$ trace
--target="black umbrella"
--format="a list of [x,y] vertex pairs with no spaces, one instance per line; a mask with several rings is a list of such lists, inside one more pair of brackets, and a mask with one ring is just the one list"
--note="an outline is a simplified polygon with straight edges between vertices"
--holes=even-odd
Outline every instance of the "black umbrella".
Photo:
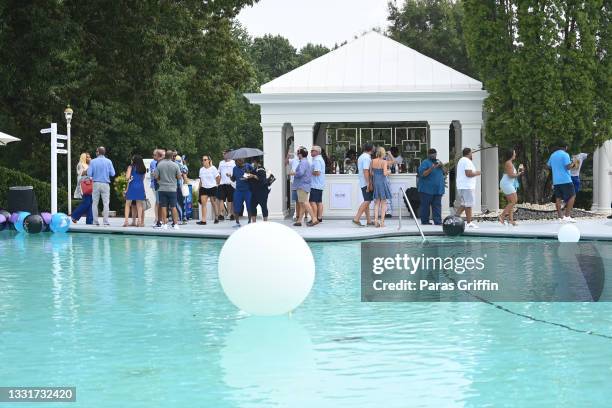
[[241,159],[253,157],[261,156],[265,153],[262,150],[254,148],[243,147],[243,148],[236,149],[229,152],[227,154],[230,159]]

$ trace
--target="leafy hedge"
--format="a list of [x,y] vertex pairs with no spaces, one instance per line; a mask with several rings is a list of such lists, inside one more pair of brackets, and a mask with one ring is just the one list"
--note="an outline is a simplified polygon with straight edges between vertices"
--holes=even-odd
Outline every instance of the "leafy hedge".
[[[33,178],[22,172],[0,166],[0,208],[6,208],[9,188],[13,186],[33,186],[37,199],[39,211],[50,211],[51,205],[51,187],[49,183]],[[67,199],[64,185],[58,189],[58,211],[67,211]]]

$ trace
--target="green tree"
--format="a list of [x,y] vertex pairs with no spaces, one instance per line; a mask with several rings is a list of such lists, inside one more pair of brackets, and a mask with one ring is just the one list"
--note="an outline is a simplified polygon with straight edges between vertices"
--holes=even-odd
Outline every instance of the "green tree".
[[279,35],[275,36],[269,35],[256,38],[252,41],[251,50],[251,58],[258,73],[258,81],[259,85],[270,81],[292,70],[298,66],[298,59],[296,50],[287,39]]
[[301,48],[299,52],[297,57],[298,61],[298,66],[303,65],[315,59],[328,53],[330,49],[320,44],[315,44],[309,43]]
[[410,47],[421,53],[430,57],[467,75],[475,77],[477,73],[472,67],[468,58],[463,32],[463,8],[461,2],[446,0],[406,0],[399,6],[392,2],[388,3],[388,33],[389,37]]
[[[37,132],[51,121],[63,123],[62,110],[70,102],[75,111],[73,122],[73,152],[92,151],[96,145],[105,145],[118,168],[125,166],[132,153],[150,154],[152,148],[159,146],[176,148],[192,156],[202,144],[217,147],[227,144],[225,134],[217,134],[209,140],[209,128],[255,74],[233,28],[232,20],[243,6],[252,4],[254,0],[217,0],[204,2],[197,0],[174,2],[111,0],[70,2],[0,0],[0,87],[0,119],[4,130],[24,139],[0,151],[0,162],[19,168],[40,179],[48,179],[49,153],[48,140]],[[61,175],[66,170],[60,165]]]
[[[609,106],[609,100],[603,100],[596,90],[608,80],[598,69],[603,58],[597,51],[597,32],[602,32],[602,2],[597,0],[578,2],[559,0],[540,1],[532,0],[506,0],[488,1],[464,0],[463,5],[465,11],[464,24],[468,53],[489,94],[485,104],[487,115],[486,127],[488,140],[504,147],[517,149],[520,159],[526,163],[527,175],[523,180],[525,198],[533,202],[543,202],[550,189],[549,171],[544,163],[550,151],[548,147],[560,138],[574,148],[592,152],[596,144],[609,137],[609,129],[605,129],[605,119],[597,122],[597,111],[605,113]],[[605,46],[601,37],[598,44]]]

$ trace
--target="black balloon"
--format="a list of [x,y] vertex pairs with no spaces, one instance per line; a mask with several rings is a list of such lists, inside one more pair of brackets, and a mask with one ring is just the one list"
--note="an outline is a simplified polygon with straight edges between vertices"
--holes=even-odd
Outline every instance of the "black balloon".
[[31,214],[26,217],[23,223],[23,227],[26,232],[31,233],[39,233],[43,230],[44,224],[44,220],[40,215],[36,214]]
[[451,236],[455,236],[460,235],[464,232],[465,228],[465,224],[464,220],[460,217],[451,215],[446,217],[443,221],[443,230],[446,235]]

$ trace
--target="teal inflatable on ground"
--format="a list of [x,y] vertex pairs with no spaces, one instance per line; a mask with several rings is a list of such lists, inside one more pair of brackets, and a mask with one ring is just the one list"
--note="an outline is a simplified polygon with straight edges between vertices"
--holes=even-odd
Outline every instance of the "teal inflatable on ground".
[[66,214],[62,213],[54,213],[51,218],[50,229],[55,233],[63,233],[68,231],[70,224],[70,218]]
[[18,216],[16,221],[14,225],[16,230],[19,232],[25,232],[23,224],[25,220],[26,217],[30,215],[30,213],[28,212],[22,211],[18,213]]

